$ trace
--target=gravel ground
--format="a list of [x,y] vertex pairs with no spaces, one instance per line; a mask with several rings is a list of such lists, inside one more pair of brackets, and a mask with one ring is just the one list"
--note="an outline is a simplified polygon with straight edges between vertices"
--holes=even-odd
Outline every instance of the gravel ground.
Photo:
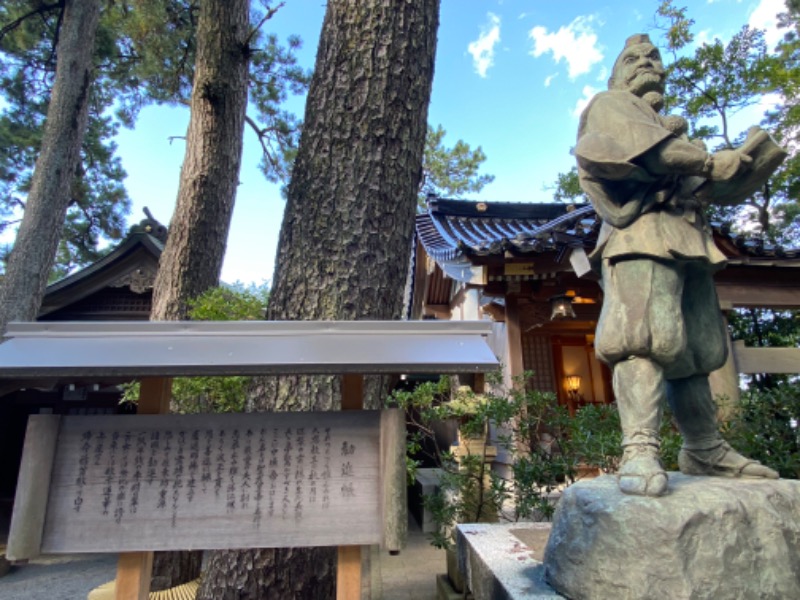
[[0,600],[86,600],[88,593],[96,587],[114,578],[116,574],[117,556],[113,554],[87,554],[83,555],[43,556],[27,564],[12,566],[10,572],[0,579]]

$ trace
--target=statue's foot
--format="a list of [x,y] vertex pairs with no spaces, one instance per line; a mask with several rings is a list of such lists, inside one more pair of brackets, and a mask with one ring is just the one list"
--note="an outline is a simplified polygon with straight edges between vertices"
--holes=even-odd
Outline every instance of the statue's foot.
[[619,488],[624,493],[633,495],[650,496],[654,497],[662,495],[666,492],[668,479],[667,474],[661,464],[658,454],[658,447],[652,444],[636,443],[625,447],[621,465],[617,475]]
[[754,460],[746,458],[737,452],[726,442],[722,441],[718,446],[709,449],[697,450],[681,449],[678,459],[680,471],[688,475],[699,475],[729,477],[779,479],[779,474],[775,471]]

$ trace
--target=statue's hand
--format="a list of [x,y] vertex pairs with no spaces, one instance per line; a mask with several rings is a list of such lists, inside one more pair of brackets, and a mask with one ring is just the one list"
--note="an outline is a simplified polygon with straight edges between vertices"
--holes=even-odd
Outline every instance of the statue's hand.
[[752,158],[746,154],[741,153],[735,150],[722,150],[709,155],[706,168],[708,178],[715,181],[724,181],[729,180],[736,176],[740,171],[752,163]]

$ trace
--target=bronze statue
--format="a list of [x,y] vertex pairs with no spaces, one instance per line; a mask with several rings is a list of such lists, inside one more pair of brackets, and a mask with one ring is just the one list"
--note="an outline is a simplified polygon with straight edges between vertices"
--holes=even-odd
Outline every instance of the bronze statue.
[[720,436],[707,374],[725,364],[727,352],[726,334],[712,277],[725,264],[725,257],[715,246],[702,210],[703,202],[737,203],[765,181],[786,154],[760,129],[752,130],[743,148],[708,153],[703,144],[688,139],[686,122],[682,117],[661,115],[666,75],[659,52],[646,34],[629,37],[608,82],[608,91],[596,94],[581,116],[576,151],[580,182],[603,221],[597,246],[590,258],[601,273],[605,298],[594,342],[598,357],[612,367],[614,389],[622,424],[624,453],[618,476],[622,492],[656,497],[667,491],[667,475],[659,459],[659,433],[664,399],[668,400],[684,440],[678,461],[683,474],[736,477],[778,478],[774,471],[737,453]]

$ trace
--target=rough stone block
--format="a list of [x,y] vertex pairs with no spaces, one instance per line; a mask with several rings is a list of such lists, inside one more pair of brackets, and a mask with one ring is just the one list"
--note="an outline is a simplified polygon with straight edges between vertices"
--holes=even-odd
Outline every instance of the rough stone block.
[[472,594],[463,591],[457,591],[453,586],[447,574],[440,574],[436,576],[437,600],[474,600]]
[[550,529],[550,523],[512,523],[508,524],[463,524],[457,526],[457,546],[460,569],[464,574],[469,588],[476,600],[554,600],[563,598],[544,582],[544,568],[541,560]]
[[747,598],[772,599],[800,598],[800,480],[752,480],[686,476],[679,473],[669,473],[669,494],[658,498],[628,496],[619,492],[614,475],[572,485],[566,490],[558,506],[545,554],[546,579],[559,592],[572,599],[593,598],[636,599],[653,598],[688,599]]

